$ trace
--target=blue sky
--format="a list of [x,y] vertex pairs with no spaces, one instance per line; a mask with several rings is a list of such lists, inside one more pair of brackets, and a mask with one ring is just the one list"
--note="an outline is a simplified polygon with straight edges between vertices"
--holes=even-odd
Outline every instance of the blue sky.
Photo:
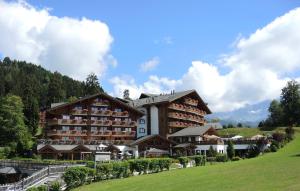
[[[111,51],[113,56],[118,60],[119,65],[115,69],[107,71],[106,79],[116,75],[125,74],[134,75],[138,84],[148,79],[147,76],[139,71],[139,65],[144,62],[154,57],[159,57],[160,63],[156,69],[150,72],[159,76],[167,76],[171,78],[179,78],[187,70],[190,65],[191,61],[200,59],[207,62],[214,63],[218,60],[220,55],[232,51],[231,45],[239,35],[246,36],[252,33],[258,28],[262,27],[277,17],[300,5],[300,1],[290,0],[268,0],[264,1],[258,0],[252,0],[242,1],[238,0],[222,1],[212,0],[200,1],[196,0],[190,1],[160,1],[156,0],[148,1],[118,1],[114,0],[104,1],[75,1],[71,0],[55,1],[41,1],[27,1],[38,8],[51,7],[51,14],[56,16],[63,17],[65,16],[79,18],[84,17],[95,20],[100,20],[106,23],[109,27],[114,40]],[[104,89],[111,90],[111,86],[105,78],[102,82]],[[162,41],[166,38],[171,38],[172,42],[170,45]]]
[[[240,1],[236,0],[224,1],[209,0],[203,1],[192,0],[188,1],[155,0],[147,1],[117,1],[113,0],[105,1],[75,1],[71,0],[53,1],[28,0],[26,5],[19,2],[0,4],[9,16],[2,15],[2,23],[0,14],[0,26],[5,31],[2,40],[9,39],[15,39],[16,46],[9,47],[0,41],[0,55],[36,62],[51,70],[57,70],[62,73],[82,80],[82,74],[92,71],[99,75],[101,84],[107,92],[119,96],[125,87],[130,90],[134,98],[142,91],[156,93],[163,91],[168,92],[172,89],[180,90],[193,88],[218,111],[224,111],[242,107],[246,104],[252,104],[279,96],[279,91],[289,78],[299,78],[300,74],[297,64],[300,56],[294,59],[295,51],[298,47],[298,29],[300,35],[300,27],[298,23],[300,10],[288,14],[299,6],[300,2],[295,0],[250,0]],[[141,65],[148,62],[154,64],[152,68],[142,71]],[[119,64],[104,64],[108,55]],[[19,23],[17,27],[21,30],[12,30],[8,23]],[[277,54],[284,50],[288,56]],[[83,21],[83,17],[90,21],[89,25]],[[275,21],[281,15],[283,22]],[[241,91],[232,90],[233,86]],[[15,22],[5,22],[10,19]],[[279,56],[271,59],[272,55]]]

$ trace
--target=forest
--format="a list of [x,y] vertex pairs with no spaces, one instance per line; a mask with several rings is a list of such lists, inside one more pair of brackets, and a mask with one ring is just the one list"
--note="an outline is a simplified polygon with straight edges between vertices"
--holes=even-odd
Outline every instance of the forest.
[[[86,81],[79,81],[71,78],[58,72],[51,72],[38,65],[37,65],[23,61],[12,60],[6,56],[3,60],[0,60],[0,142],[0,148],[5,148],[7,147],[14,152],[8,152],[11,153],[16,154],[30,148],[32,144],[32,138],[36,135],[38,128],[39,116],[39,112],[45,110],[50,107],[52,103],[73,101],[81,97],[94,94],[99,92],[103,92],[96,75],[92,73],[87,76]],[[13,139],[10,138],[12,135]]]

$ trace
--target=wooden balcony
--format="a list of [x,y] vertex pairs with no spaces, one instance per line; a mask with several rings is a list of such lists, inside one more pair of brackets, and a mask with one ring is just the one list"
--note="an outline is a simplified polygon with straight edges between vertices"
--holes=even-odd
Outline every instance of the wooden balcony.
[[84,120],[68,119],[51,119],[53,120],[49,120],[48,123],[49,126],[60,125],[78,125],[82,126],[83,125],[87,125],[87,120],[83,119]]
[[179,119],[187,121],[190,121],[198,123],[204,123],[204,119],[197,115],[187,114],[184,113],[170,112],[168,115],[169,118],[175,119]]
[[188,105],[197,106],[198,106],[198,100],[193,99],[189,98],[185,98],[184,103]]
[[131,122],[125,121],[112,121],[112,126],[127,127],[135,127],[136,126],[136,122],[132,121]]
[[119,137],[135,137],[136,133],[135,131],[130,131],[132,132],[126,131],[112,131],[112,136]]
[[171,103],[168,108],[170,109],[182,111],[185,111],[185,106],[181,104]]
[[129,115],[128,111],[120,112],[113,111],[112,114],[113,117],[129,117]]
[[169,122],[168,125],[169,127],[174,128],[181,128],[194,127],[198,125],[199,124],[185,122],[175,121],[173,122]]
[[111,120],[90,120],[89,123],[91,126],[111,126],[112,122]]
[[104,137],[108,137],[112,135],[112,131],[91,131],[89,135],[89,136],[94,137],[99,137],[100,136],[101,137],[106,136]]
[[72,109],[71,111],[71,115],[87,115],[88,114],[88,110],[86,109]]
[[91,115],[104,116],[111,116],[112,115],[112,111],[110,110],[105,110],[101,111],[103,110],[99,110],[97,111],[91,111]]
[[47,135],[50,136],[75,136],[77,137],[80,136],[78,137],[83,136],[87,136],[87,130],[78,131],[76,130],[70,130],[66,131],[62,130],[58,130],[54,129],[55,130],[51,130],[47,132]]
[[92,105],[97,106],[109,106],[109,101],[107,100],[97,101],[99,100],[94,100],[94,103],[93,101]]

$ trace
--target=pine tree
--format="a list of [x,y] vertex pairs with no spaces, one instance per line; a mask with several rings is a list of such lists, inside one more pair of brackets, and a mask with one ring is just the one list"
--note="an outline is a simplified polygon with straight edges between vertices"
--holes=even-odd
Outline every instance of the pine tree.
[[282,89],[281,98],[280,102],[283,110],[284,116],[284,121],[285,125],[289,125],[290,126],[298,124],[300,124],[300,84],[298,83],[294,80],[287,82],[287,86]]
[[235,156],[235,152],[233,143],[230,139],[230,141],[228,141],[227,150],[227,155],[229,159],[231,159]]
[[51,76],[50,80],[47,97],[48,97],[48,101],[47,105],[50,106],[52,102],[53,103],[61,102],[65,100],[65,96],[66,94],[64,89],[63,88],[62,78],[60,74],[57,72],[56,72]]
[[103,90],[99,83],[97,76],[93,73],[91,73],[91,75],[90,73],[86,79],[85,86],[85,95],[92,95],[98,93],[103,92]]

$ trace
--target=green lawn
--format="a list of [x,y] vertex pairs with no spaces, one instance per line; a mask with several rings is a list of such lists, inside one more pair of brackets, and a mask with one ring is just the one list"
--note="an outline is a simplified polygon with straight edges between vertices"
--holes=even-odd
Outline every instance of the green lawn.
[[228,191],[237,190],[250,190],[248,191],[259,190],[300,190],[300,135],[298,134],[297,138],[282,149],[275,153],[270,153],[256,158],[233,162],[223,163],[215,165],[208,165],[204,167],[197,167],[185,169],[168,171],[156,174],[145,175],[116,180],[113,180],[90,184],[76,189],[76,191],[159,191],[173,191],[177,190],[184,191],[194,191],[199,190],[203,191],[220,190]]
[[258,128],[230,128],[228,129],[222,129],[217,131],[219,136],[234,135],[240,135],[245,137],[249,137],[259,134],[263,134],[264,132],[259,130]]

